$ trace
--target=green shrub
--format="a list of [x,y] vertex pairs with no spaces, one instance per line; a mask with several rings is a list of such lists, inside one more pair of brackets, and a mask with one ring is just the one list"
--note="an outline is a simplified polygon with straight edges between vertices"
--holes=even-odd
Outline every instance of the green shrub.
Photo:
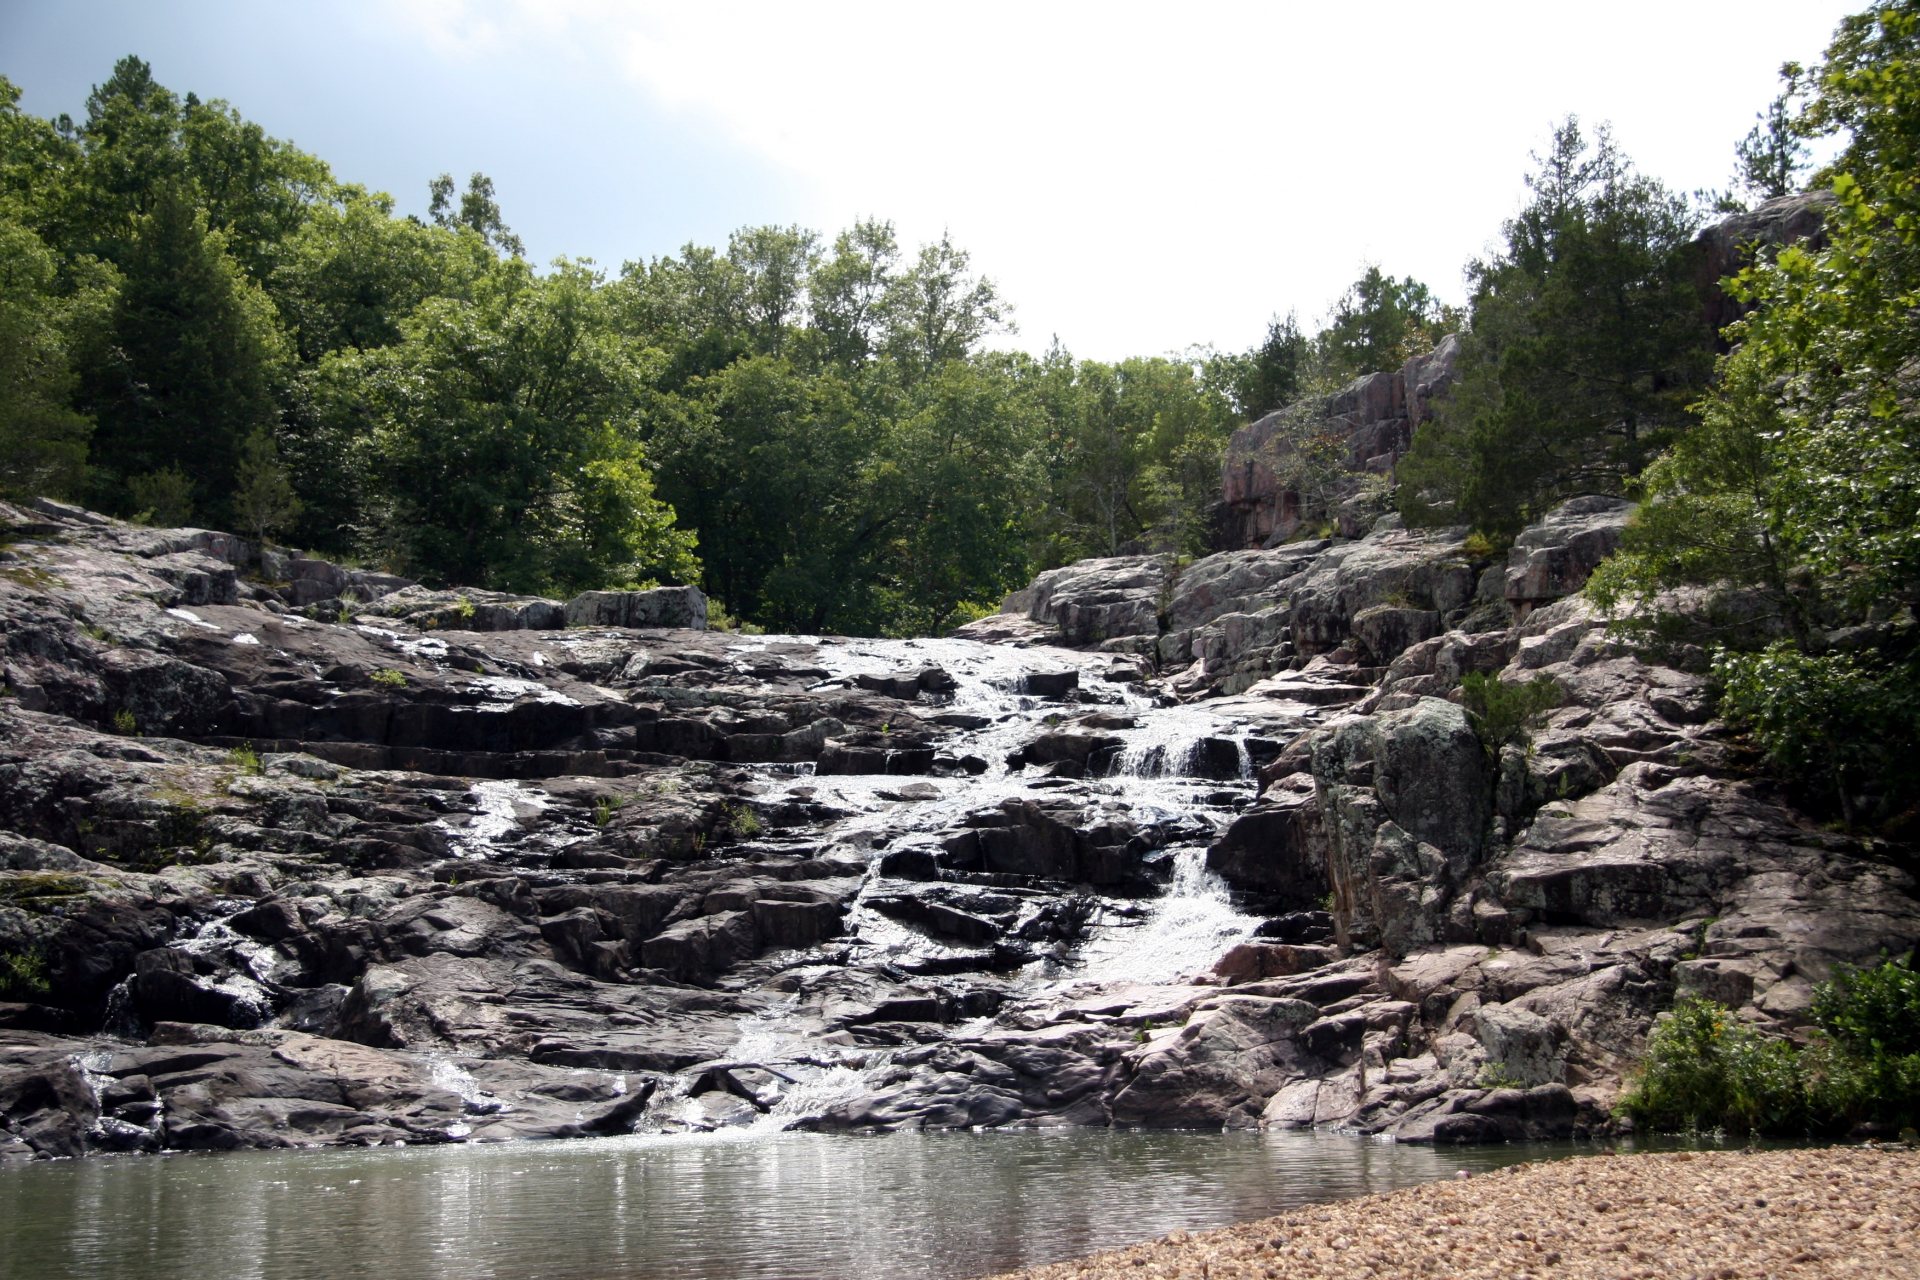
[[12,1000],[25,1000],[48,995],[51,989],[46,970],[45,956],[36,948],[27,948],[0,956],[0,997]]
[[[1720,710],[1730,724],[1748,733],[1780,775],[1813,792],[1814,800],[1831,799],[1848,823],[1892,816],[1892,811],[1907,804],[1920,780],[1913,752],[1902,747],[1920,738],[1920,667],[1843,653],[1807,655],[1783,641],[1757,653],[1718,652],[1713,670],[1722,687]],[[1856,797],[1864,789],[1883,798],[1861,814]]]
[[1526,740],[1530,727],[1536,726],[1545,714],[1563,701],[1564,693],[1558,683],[1549,676],[1539,676],[1524,684],[1508,684],[1489,674],[1469,673],[1461,681],[1461,701],[1477,734],[1491,757],[1497,758],[1501,749],[1509,743]]
[[726,816],[727,825],[735,839],[750,840],[762,833],[763,825],[757,814],[745,804],[729,806]]
[[134,514],[132,518],[134,523],[159,527],[179,527],[187,525],[192,519],[194,507],[192,482],[179,467],[170,467],[133,477],[128,481],[129,499]]
[[1637,1124],[1661,1131],[1713,1129],[1791,1136],[1844,1133],[1862,1125],[1898,1129],[1920,1122],[1920,977],[1906,960],[1887,960],[1867,969],[1846,969],[1816,989],[1812,1010],[1819,1029],[1805,1049],[1757,1031],[1711,1001],[1684,996],[1652,1032],[1641,1069],[1619,1105]]
[[453,613],[463,621],[469,621],[475,616],[476,608],[471,598],[463,594],[453,605]]
[[137,736],[139,732],[137,721],[131,710],[123,708],[114,713],[112,720],[113,731],[122,736]]
[[251,742],[232,748],[226,754],[227,763],[233,767],[242,775],[255,776],[261,775],[264,771],[261,758]]
[[400,671],[390,668],[382,668],[369,672],[369,680],[374,684],[383,688],[398,689],[405,688],[407,684],[406,677]]
[[1804,1089],[1793,1047],[1785,1041],[1767,1038],[1712,1001],[1684,996],[1652,1032],[1639,1077],[1621,1101],[1621,1107],[1640,1125],[1661,1131],[1723,1129],[1744,1133],[1754,1131],[1792,1131],[1804,1122]]

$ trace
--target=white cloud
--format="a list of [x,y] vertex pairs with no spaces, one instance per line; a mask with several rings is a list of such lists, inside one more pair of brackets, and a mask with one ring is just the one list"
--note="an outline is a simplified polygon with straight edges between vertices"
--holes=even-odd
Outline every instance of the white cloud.
[[1075,352],[1108,358],[1208,341],[1246,346],[1272,311],[1294,308],[1314,320],[1367,260],[1459,298],[1461,265],[1490,241],[1517,204],[1528,152],[1566,112],[1615,122],[1619,139],[1644,169],[1680,187],[1724,182],[1734,141],[1770,94],[1778,61],[1816,56],[1845,5],[1748,3],[1736,24],[1717,6],[1619,2],[1608,9],[1516,3],[1450,5],[1152,4],[628,4],[605,0],[406,0],[408,19],[450,55],[570,56],[594,73],[621,76],[664,108],[723,134],[803,178],[810,204],[790,214],[830,232],[862,215],[893,217],[909,241],[951,232],[1017,305],[1023,345],[1039,348],[1056,331]]

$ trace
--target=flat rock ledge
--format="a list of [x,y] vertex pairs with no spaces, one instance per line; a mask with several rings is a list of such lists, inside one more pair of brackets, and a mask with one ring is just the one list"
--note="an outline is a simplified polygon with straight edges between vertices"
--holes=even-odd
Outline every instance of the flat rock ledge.
[[1064,1280],[1068,1277],[1283,1277],[1287,1280],[1422,1276],[1519,1278],[1658,1277],[1662,1280],[1731,1280],[1750,1277],[1911,1277],[1920,1254],[1920,1152],[1856,1147],[1773,1151],[1610,1155],[1512,1166],[1489,1174],[1305,1208],[1241,1225],[1196,1233],[1176,1232],[1149,1243],[1015,1273],[1024,1280]]

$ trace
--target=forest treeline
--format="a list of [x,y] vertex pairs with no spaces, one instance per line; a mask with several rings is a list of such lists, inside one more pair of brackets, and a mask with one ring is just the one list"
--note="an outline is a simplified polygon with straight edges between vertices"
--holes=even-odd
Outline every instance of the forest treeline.
[[914,633],[942,630],[987,608],[1041,567],[1134,546],[1201,551],[1224,438],[1244,416],[1295,394],[1320,352],[1352,369],[1377,355],[1340,315],[1318,348],[1287,322],[1256,352],[1100,362],[986,350],[986,340],[1011,328],[1011,308],[950,239],[908,248],[885,221],[864,221],[828,239],[801,227],[746,227],[721,248],[696,246],[608,274],[585,262],[528,263],[486,176],[434,178],[427,218],[400,216],[391,197],[338,181],[322,160],[267,135],[227,103],[174,94],[131,56],[89,95],[83,119],[40,119],[20,110],[18,89],[0,80],[0,317],[6,344],[0,487],[76,498],[124,517],[235,527],[432,581],[551,593],[655,581],[697,581],[742,618],[783,630]]

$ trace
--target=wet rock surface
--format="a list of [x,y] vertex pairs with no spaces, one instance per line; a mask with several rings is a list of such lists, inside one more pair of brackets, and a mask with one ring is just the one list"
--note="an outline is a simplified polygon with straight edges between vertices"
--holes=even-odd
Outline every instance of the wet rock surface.
[[[1914,945],[1913,882],[1898,855],[1803,825],[1742,773],[1695,677],[1626,655],[1576,599],[1553,599],[1578,563],[1614,510],[1568,511],[1522,538],[1506,565],[1472,561],[1458,533],[1400,533],[1213,557],[1182,569],[1148,556],[1062,569],[959,640],[877,641],[707,633],[703,605],[684,591],[559,602],[445,591],[253,548],[226,533],[141,529],[44,503],[7,509],[0,578],[0,1161],[116,1151],[484,1140],[756,1125],[862,1129],[960,1125],[1339,1126],[1433,1142],[1567,1134],[1601,1125],[1630,1055],[1676,990],[1700,990],[1789,1029],[1833,965]],[[1449,694],[1468,670],[1554,679],[1563,696],[1527,749],[1488,753]],[[1516,570],[1543,595],[1510,593]]]

